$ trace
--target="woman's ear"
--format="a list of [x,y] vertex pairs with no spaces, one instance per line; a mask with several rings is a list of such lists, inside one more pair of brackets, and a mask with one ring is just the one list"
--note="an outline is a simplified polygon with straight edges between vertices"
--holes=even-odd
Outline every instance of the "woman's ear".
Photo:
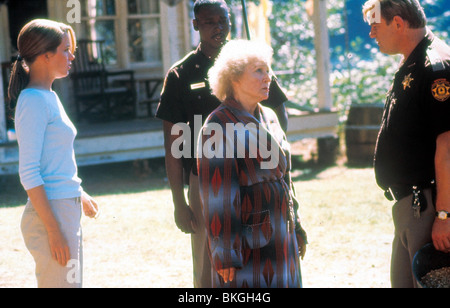
[[50,60],[55,54],[56,53],[50,52],[45,52],[47,53],[43,54],[44,60],[48,63]]

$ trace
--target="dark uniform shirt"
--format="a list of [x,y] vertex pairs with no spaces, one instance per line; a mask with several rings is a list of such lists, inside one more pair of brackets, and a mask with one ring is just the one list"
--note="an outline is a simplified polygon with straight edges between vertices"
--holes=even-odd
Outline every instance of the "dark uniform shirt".
[[[180,61],[174,64],[172,68],[167,73],[158,108],[156,113],[156,117],[174,124],[181,123],[188,123],[191,133],[191,157],[183,157],[183,164],[186,174],[190,174],[191,167],[195,175],[197,173],[194,154],[195,131],[194,126],[194,115],[202,115],[202,125],[209,114],[222,103],[211,92],[207,77],[209,69],[213,66],[214,62],[202,53],[199,47]],[[287,98],[275,80],[273,80],[270,87],[269,99],[261,104],[265,105],[274,109],[287,101]],[[200,130],[202,126],[195,128]]]
[[435,170],[434,161],[437,136],[450,130],[450,47],[429,32],[419,44],[396,73],[394,81],[388,93],[381,127],[375,153],[375,172],[378,185],[386,191],[389,187],[402,186],[420,186],[431,182],[435,177]]

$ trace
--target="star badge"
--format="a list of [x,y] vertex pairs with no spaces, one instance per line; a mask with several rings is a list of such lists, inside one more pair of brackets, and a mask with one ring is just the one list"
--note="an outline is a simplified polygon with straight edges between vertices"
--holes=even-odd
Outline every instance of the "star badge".
[[411,72],[409,75],[405,76],[405,77],[402,83],[403,85],[405,91],[406,89],[407,88],[411,88],[411,82],[415,79],[411,78]]

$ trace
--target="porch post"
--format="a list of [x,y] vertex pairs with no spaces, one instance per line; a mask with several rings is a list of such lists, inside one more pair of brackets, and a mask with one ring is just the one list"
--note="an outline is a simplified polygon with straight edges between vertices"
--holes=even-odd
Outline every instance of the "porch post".
[[5,107],[5,103],[3,94],[5,90],[4,88],[3,90],[3,80],[1,74],[0,75],[0,87],[1,91],[0,104],[0,144],[7,141],[6,123],[6,119],[5,112],[6,112]]
[[[8,12],[6,4],[0,4],[0,24],[1,28],[0,33],[0,62],[4,62],[9,60],[10,56],[9,49],[9,44],[10,40],[9,35],[9,31]],[[2,74],[0,74],[0,143],[7,141],[6,120],[6,114],[4,96],[4,91],[8,91],[3,86],[3,81]]]
[[330,86],[330,65],[329,40],[327,22],[327,15],[326,0],[313,0],[314,5],[312,18],[315,32],[314,41],[316,53],[317,64],[318,100],[318,106],[321,111],[330,111],[332,107],[332,102]]

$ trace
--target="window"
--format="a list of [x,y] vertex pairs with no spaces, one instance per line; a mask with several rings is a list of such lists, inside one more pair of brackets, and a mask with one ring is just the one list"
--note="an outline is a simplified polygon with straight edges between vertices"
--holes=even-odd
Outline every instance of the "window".
[[162,61],[161,42],[160,11],[159,0],[82,0],[82,21],[79,29],[77,29],[78,37],[96,40],[104,40],[104,53],[105,63],[110,66],[125,67],[136,65],[156,66],[161,65]]
[[158,0],[133,0],[127,1],[128,9],[128,43],[130,59],[130,62],[134,63],[145,62],[161,62],[161,52],[160,35],[161,31],[159,15],[160,9]]

